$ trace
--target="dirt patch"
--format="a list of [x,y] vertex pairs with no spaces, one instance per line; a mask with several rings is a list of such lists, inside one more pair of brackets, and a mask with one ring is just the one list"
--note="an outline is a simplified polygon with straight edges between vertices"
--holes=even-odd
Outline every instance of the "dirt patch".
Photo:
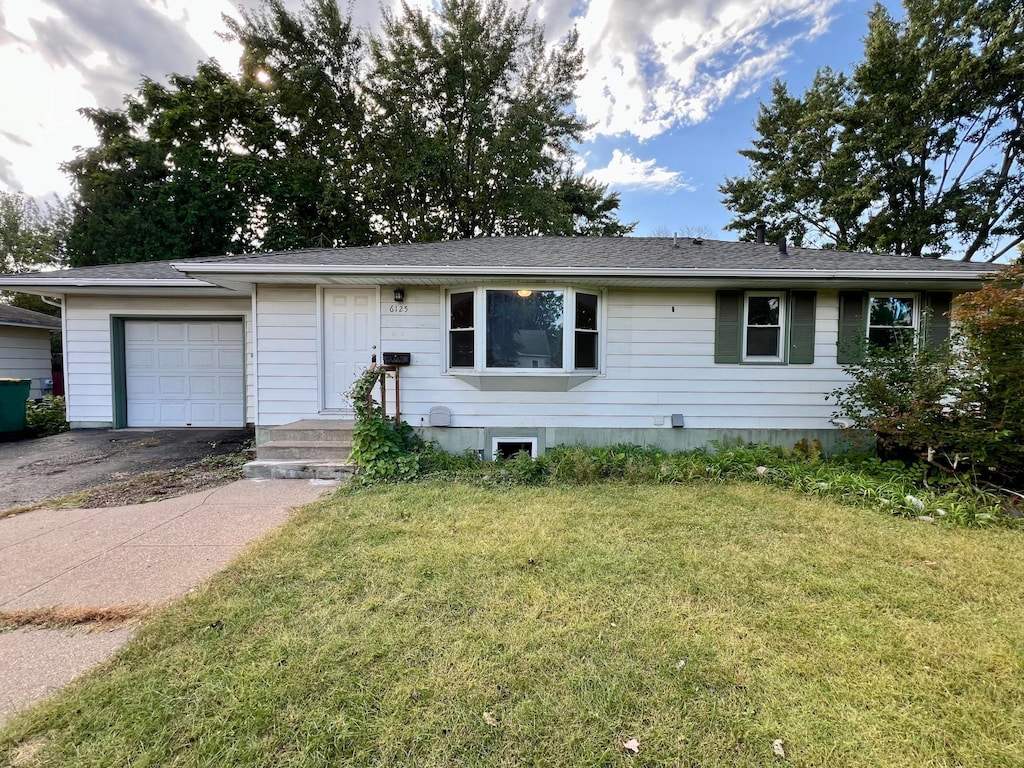
[[105,631],[141,621],[153,610],[148,605],[119,605],[100,608],[76,607],[58,607],[11,611],[0,611],[0,629],[5,631],[24,627],[45,628],[64,628],[79,627],[93,631]]
[[241,429],[99,430],[76,430],[45,438],[0,444],[0,510],[26,510],[58,498],[62,506],[114,506],[162,499],[224,484],[240,477],[241,466],[251,458],[251,431]]
[[58,499],[46,506],[60,508],[95,508],[121,506],[152,502],[213,488],[232,482],[242,477],[242,466],[252,458],[249,450],[242,449],[237,453],[217,456],[175,469],[147,472],[125,479],[87,489]]

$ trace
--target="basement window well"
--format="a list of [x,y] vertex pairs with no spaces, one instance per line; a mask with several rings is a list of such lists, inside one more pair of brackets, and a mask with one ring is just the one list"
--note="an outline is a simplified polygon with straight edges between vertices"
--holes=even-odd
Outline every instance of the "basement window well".
[[537,438],[515,437],[506,437],[492,439],[492,455],[494,459],[502,459],[506,460],[514,458],[521,453],[525,453],[532,458],[536,458],[537,454]]

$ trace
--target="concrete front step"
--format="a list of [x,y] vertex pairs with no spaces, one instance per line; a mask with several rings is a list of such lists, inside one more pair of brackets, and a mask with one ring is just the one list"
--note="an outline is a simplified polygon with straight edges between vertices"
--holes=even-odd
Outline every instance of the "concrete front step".
[[337,462],[295,461],[277,461],[258,460],[247,463],[243,468],[243,476],[250,479],[308,479],[346,481],[355,473],[355,467]]
[[351,441],[302,441],[273,439],[258,446],[256,450],[257,458],[261,460],[290,461],[320,461],[342,463],[346,462],[351,450]]
[[270,428],[267,442],[310,442],[315,443],[338,442],[350,443],[354,425],[353,421],[315,420],[309,419]]

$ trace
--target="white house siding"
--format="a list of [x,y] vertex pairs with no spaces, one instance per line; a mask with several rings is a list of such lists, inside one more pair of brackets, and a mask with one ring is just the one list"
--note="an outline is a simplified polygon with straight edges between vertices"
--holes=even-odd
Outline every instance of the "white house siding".
[[51,331],[43,329],[9,326],[0,326],[0,378],[31,379],[29,398],[40,398],[43,393],[40,386],[40,379],[50,379],[52,375],[51,348]]
[[245,317],[245,338],[246,420],[251,423],[255,420],[251,302],[250,297],[228,298],[203,298],[121,297],[112,300],[110,296],[66,296],[63,307],[65,323],[64,345],[65,383],[68,419],[73,426],[88,427],[110,426],[114,420],[111,316],[176,318],[199,317]]
[[263,427],[280,425],[302,419],[315,418],[319,415],[321,398],[320,389],[321,353],[317,290],[314,286],[292,287],[287,286],[259,285],[256,289],[256,350],[258,385],[258,410],[257,425]]
[[725,430],[808,430],[835,429],[829,422],[833,408],[823,395],[847,381],[836,361],[838,322],[838,294],[833,291],[818,291],[814,365],[715,364],[713,359],[715,291],[609,289],[606,295],[606,317],[602,347],[605,358],[604,374],[565,392],[544,392],[524,390],[482,391],[453,376],[442,374],[443,335],[442,292],[435,288],[411,288],[406,290],[406,312],[393,312],[390,292],[381,292],[381,350],[412,353],[412,365],[401,370],[401,414],[412,426],[426,425],[430,407],[443,404],[452,410],[452,427],[501,428],[670,428],[671,414],[682,413],[687,428]]

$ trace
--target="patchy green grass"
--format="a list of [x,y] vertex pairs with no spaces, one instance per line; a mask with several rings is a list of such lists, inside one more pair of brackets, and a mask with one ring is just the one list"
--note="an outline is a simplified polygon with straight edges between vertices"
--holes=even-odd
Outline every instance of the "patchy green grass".
[[[345,492],[304,511],[200,592],[156,617],[114,660],[55,700],[15,719],[0,736],[0,757],[31,766],[399,766],[689,766],[1020,766],[1024,759],[1024,585],[1020,577],[1021,533],[1013,531],[953,529],[842,508],[825,501],[748,484],[696,487],[611,484],[591,487],[490,489],[431,482]],[[622,747],[630,738],[640,742],[635,756]],[[772,752],[778,739],[786,758]]]

